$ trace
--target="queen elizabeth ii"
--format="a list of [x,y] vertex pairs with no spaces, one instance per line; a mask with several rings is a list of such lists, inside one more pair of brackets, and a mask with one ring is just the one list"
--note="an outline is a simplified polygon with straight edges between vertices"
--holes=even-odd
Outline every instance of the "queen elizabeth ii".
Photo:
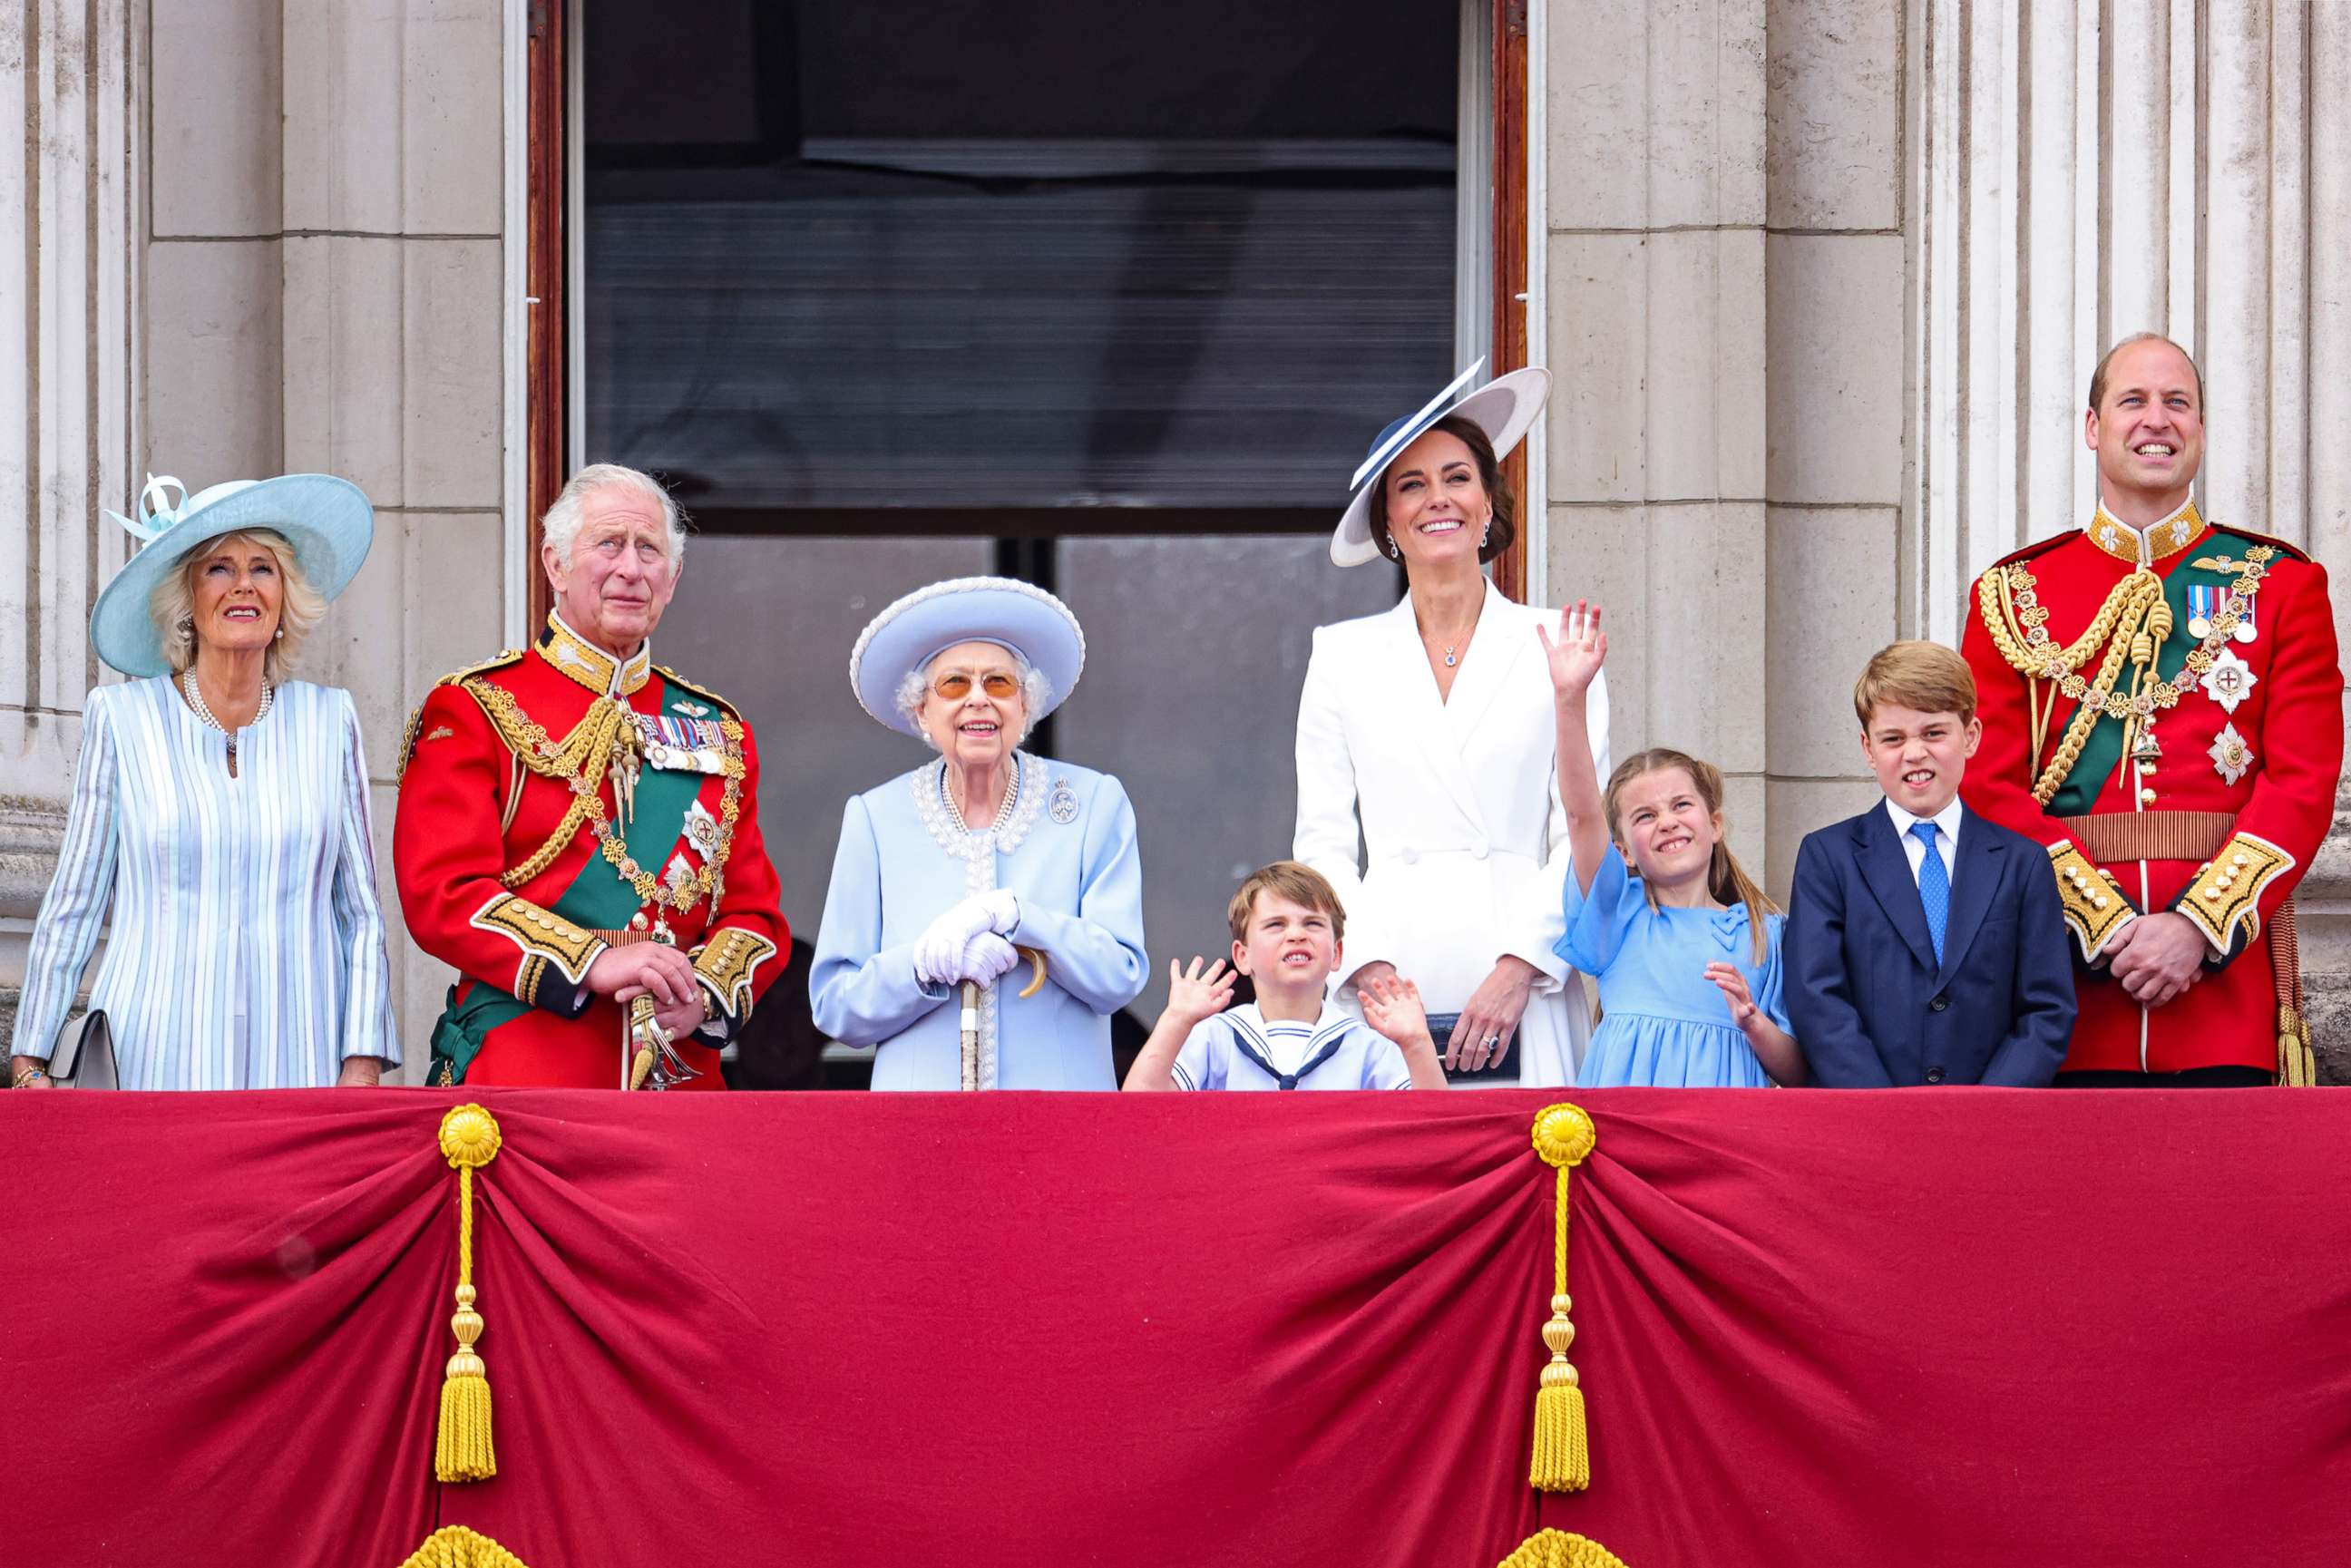
[[952,1091],[966,1085],[967,1035],[979,1088],[1114,1090],[1109,1016],[1138,995],[1146,979],[1139,859],[1132,805],[1116,778],[1019,750],[1032,727],[1071,695],[1084,664],[1084,636],[1073,614],[1053,595],[1015,580],[974,577],[935,583],[892,603],[863,631],[851,655],[851,684],[859,702],[878,722],[927,743],[939,756],[848,801],[811,971],[811,1000],[818,1027],[842,1043],[876,1046],[874,1089]]

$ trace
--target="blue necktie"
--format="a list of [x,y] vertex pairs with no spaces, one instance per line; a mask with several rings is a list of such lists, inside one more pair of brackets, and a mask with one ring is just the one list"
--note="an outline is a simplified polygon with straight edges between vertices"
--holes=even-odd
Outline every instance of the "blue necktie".
[[1949,883],[1948,872],[1937,847],[1937,825],[1932,821],[1917,821],[1908,831],[1925,846],[1917,883],[1931,943],[1938,967],[1941,961],[1949,905]]

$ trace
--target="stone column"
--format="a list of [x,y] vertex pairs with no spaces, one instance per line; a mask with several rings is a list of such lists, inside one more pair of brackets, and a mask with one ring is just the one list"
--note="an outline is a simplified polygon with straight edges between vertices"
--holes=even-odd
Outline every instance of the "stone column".
[[131,305],[138,291],[143,184],[130,151],[142,140],[143,8],[132,0],[21,0],[0,16],[0,1027],[11,1022],[29,917],[48,883],[78,747],[82,701],[99,669],[87,632],[97,590],[124,558],[124,535],[98,516],[101,507],[122,507],[137,487],[140,439],[135,399],[141,350]]
[[1608,674],[1615,756],[1668,744],[1710,760],[1728,775],[1735,843],[1760,864],[1764,839],[1765,716],[1756,676],[1766,662],[1766,181],[1764,0],[1562,0],[1547,16],[1547,350],[1557,381],[1548,416],[1548,602],[1600,598],[1616,613]]

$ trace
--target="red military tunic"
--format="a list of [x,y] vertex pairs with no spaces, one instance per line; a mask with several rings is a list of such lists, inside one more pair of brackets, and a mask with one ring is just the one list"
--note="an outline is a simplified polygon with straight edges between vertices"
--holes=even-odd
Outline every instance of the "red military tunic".
[[[2078,1019],[2064,1069],[2164,1071],[2218,1065],[2252,1066],[2307,1080],[2307,1035],[2273,972],[2267,925],[2306,870],[2329,828],[2343,752],[2343,681],[2325,570],[2291,545],[2256,534],[2207,525],[2191,506],[2142,534],[2100,513],[2090,525],[2011,555],[1976,581],[1962,646],[1977,683],[1985,735],[1961,791],[1973,810],[2048,846],[2077,953]],[[2168,910],[2187,915],[2207,937],[2206,975],[2181,996],[2153,1010],[2137,1006],[2105,971],[2111,938],[2136,913]]]
[[789,933],[758,821],[758,756],[747,726],[720,699],[651,665],[646,651],[619,663],[552,617],[536,646],[444,678],[412,719],[402,755],[394,842],[396,879],[408,926],[420,947],[461,971],[434,1033],[432,1082],[615,1088],[622,1081],[626,1020],[619,1005],[587,990],[586,970],[609,946],[665,929],[689,955],[708,998],[710,1023],[674,1040],[675,1053],[701,1074],[681,1087],[721,1089],[718,1053],[783,967]]

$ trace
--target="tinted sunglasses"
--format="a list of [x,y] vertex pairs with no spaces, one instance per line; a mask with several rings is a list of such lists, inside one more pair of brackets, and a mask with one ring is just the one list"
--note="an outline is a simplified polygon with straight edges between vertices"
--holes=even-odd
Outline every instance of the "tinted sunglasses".
[[[971,693],[975,677],[967,672],[951,672],[936,677],[931,688],[942,699],[952,702],[963,700]],[[977,677],[980,689],[987,696],[1000,701],[1008,700],[1019,695],[1020,685],[1012,674],[999,671],[992,671]]]

